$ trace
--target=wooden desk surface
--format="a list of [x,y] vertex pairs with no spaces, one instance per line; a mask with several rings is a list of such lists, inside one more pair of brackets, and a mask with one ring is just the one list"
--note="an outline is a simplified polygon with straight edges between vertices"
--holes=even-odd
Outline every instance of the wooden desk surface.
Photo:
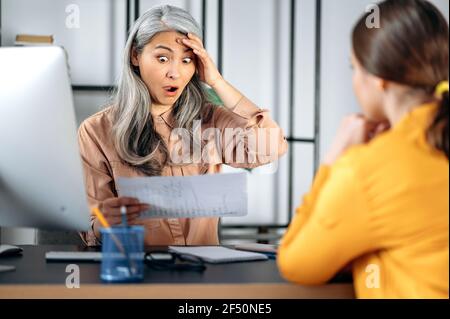
[[74,246],[22,246],[24,250],[22,257],[1,257],[0,265],[13,265],[18,268],[12,272],[0,273],[0,298],[141,298],[180,299],[209,299],[213,298],[228,299],[285,299],[308,298],[355,298],[352,283],[332,283],[325,285],[312,287],[296,285],[286,282],[279,274],[274,260],[253,262],[212,265],[208,264],[205,273],[155,270],[145,268],[145,278],[142,283],[132,284],[103,284],[100,279],[100,263],[76,263],[80,270],[80,288],[66,288],[66,280],[70,273],[66,271],[66,265],[76,262],[46,262],[44,254],[48,251],[73,251],[79,249]]

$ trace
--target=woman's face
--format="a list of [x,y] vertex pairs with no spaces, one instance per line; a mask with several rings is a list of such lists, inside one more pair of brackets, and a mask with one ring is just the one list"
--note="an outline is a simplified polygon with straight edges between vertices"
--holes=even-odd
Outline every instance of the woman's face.
[[153,103],[166,106],[172,106],[178,99],[196,71],[195,56],[191,49],[177,42],[178,39],[187,38],[186,36],[174,31],[160,32],[146,45],[140,54],[132,53],[132,65],[139,67],[141,77],[148,89]]
[[383,89],[381,84],[382,80],[372,75],[364,69],[356,58],[353,52],[352,53],[351,61],[353,70],[353,88],[356,96],[365,116],[370,120],[377,122],[385,121],[386,117],[384,113],[382,99]]

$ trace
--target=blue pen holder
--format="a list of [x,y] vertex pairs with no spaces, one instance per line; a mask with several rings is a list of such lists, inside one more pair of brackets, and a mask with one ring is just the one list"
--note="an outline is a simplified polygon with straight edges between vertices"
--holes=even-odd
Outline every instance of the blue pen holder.
[[133,226],[127,227],[119,226],[121,227],[101,228],[100,230],[102,238],[102,252],[101,275],[101,280],[108,282],[135,282],[142,281],[144,277],[144,226]]

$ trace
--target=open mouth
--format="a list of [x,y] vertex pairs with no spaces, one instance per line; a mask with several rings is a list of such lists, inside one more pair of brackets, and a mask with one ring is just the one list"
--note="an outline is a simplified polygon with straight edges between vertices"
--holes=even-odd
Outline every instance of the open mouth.
[[168,86],[164,87],[164,90],[169,93],[173,93],[172,94],[177,92],[178,91],[178,87],[172,86]]

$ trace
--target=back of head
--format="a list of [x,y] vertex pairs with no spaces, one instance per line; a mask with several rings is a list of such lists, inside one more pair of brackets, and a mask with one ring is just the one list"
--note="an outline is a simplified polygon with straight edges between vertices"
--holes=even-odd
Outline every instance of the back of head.
[[449,33],[448,23],[438,9],[428,1],[420,0],[386,0],[378,5],[380,17],[380,27],[369,28],[366,23],[371,13],[364,14],[354,28],[352,38],[353,50],[356,57],[365,70],[378,77],[410,87],[415,91],[420,92],[439,103],[439,108],[427,131],[428,142],[437,149],[443,152],[449,157],[449,112],[448,108],[449,100],[448,90],[436,96],[435,92],[438,84],[449,80],[449,47],[448,43]]

